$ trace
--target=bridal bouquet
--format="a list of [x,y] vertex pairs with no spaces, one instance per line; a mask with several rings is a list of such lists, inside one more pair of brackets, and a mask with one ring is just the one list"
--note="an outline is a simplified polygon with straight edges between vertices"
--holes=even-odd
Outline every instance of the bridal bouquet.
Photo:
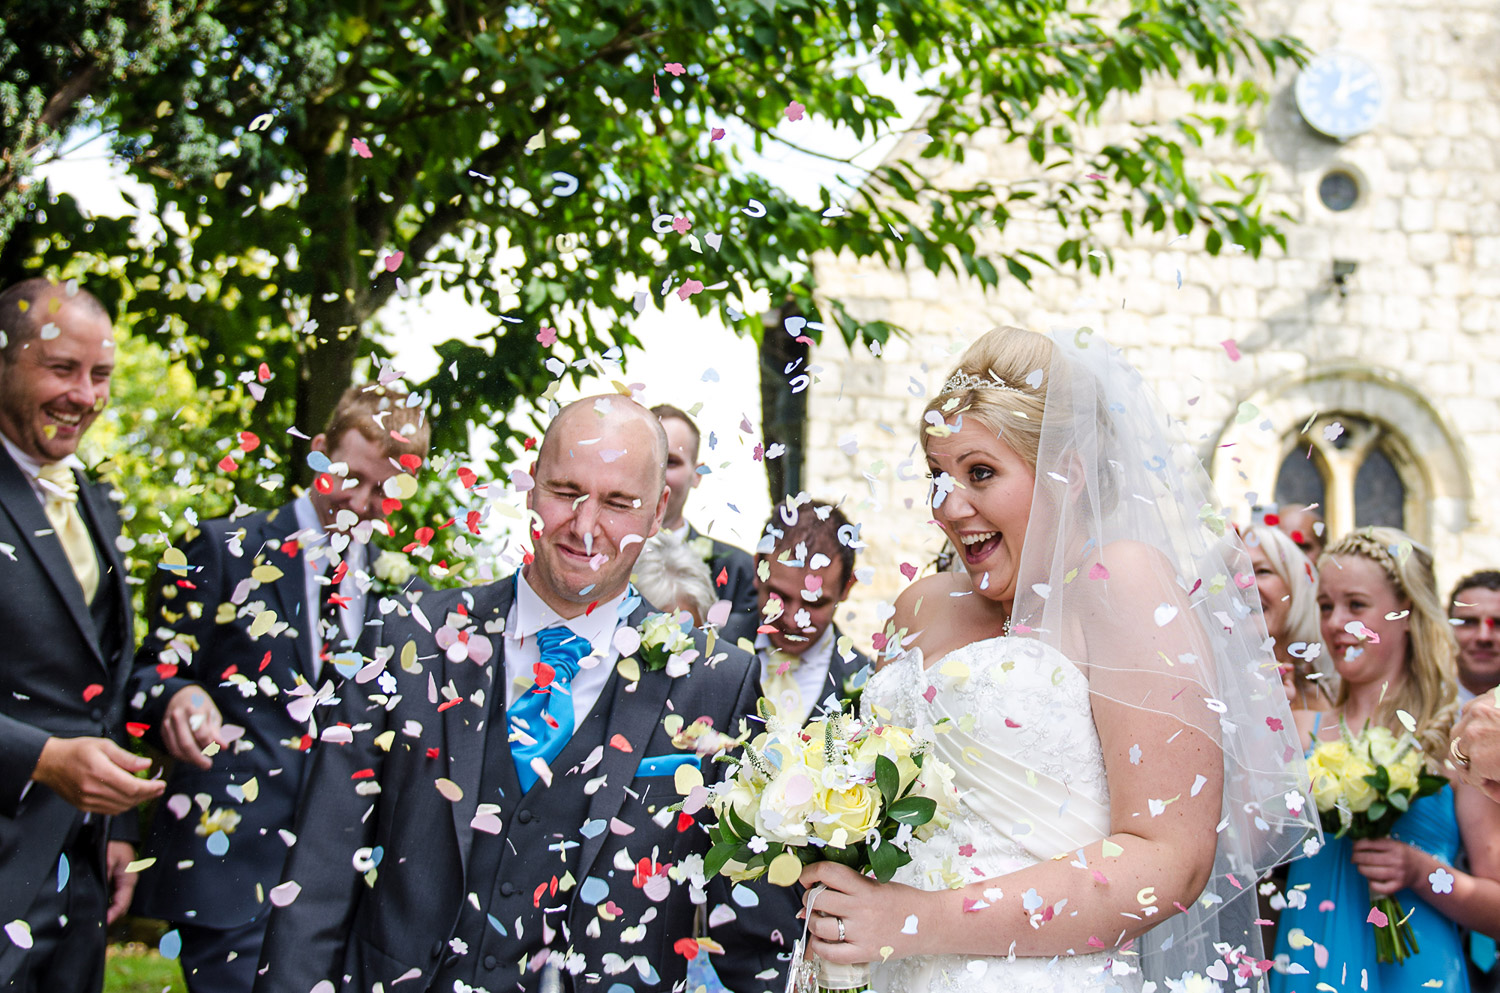
[[[719,821],[709,828],[712,846],[704,862],[705,876],[721,873],[738,882],[767,875],[772,883],[785,886],[796,882],[805,863],[833,860],[886,881],[912,859],[907,849],[913,840],[926,840],[947,825],[959,802],[951,768],[926,754],[931,744],[904,728],[863,722],[847,713],[799,726],[772,722],[765,731],[743,746],[734,771],[717,786],[709,802]],[[817,983],[824,990],[868,990],[869,966],[839,966],[819,961]]]
[[[1438,792],[1447,781],[1427,771],[1425,755],[1409,733],[1398,737],[1385,727],[1369,727],[1357,737],[1345,730],[1341,740],[1319,743],[1308,759],[1307,766],[1314,797],[1326,834],[1365,840],[1388,837],[1395,822],[1417,798]],[[1373,899],[1370,920],[1377,926],[1376,943],[1379,963],[1400,963],[1419,950],[1403,909],[1393,895]]]

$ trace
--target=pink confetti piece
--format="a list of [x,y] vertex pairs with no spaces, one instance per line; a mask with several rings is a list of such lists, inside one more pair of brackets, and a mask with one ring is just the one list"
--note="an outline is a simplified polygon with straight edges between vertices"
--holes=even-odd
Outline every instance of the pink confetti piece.
[[1225,339],[1219,343],[1225,350],[1230,360],[1237,363],[1242,357],[1236,341],[1233,339]]
[[404,259],[404,251],[395,251],[388,255],[384,259],[384,267],[387,272],[394,272],[402,263]]
[[368,159],[372,157],[372,153],[369,148],[365,140],[360,138],[353,138],[351,141],[351,148],[353,152],[362,158]]
[[1367,923],[1373,924],[1378,928],[1384,928],[1388,926],[1389,922],[1388,915],[1376,907],[1372,907],[1367,917]]
[[711,141],[717,141],[723,139],[726,133],[724,128],[713,128],[711,131]]
[[752,452],[753,460],[759,462],[764,461],[764,447],[758,442],[754,447]]
[[652,77],[653,81],[653,94],[656,99],[660,99],[660,91],[658,81],[655,73],[654,72]]
[[804,105],[794,100],[790,102],[784,111],[784,114],[789,121],[799,121],[803,119],[805,114],[806,109]]
[[1085,175],[1087,179],[1098,181],[1102,181],[1108,178],[1104,175],[1099,173],[1089,173]]
[[665,64],[664,70],[675,77],[680,76],[686,71],[681,63],[673,62]]
[[688,218],[679,216],[674,218],[672,222],[672,229],[679,234],[684,234],[692,228],[692,223]]
[[1095,563],[1090,570],[1088,578],[1092,580],[1104,580],[1109,578],[1109,572],[1103,563]]
[[704,285],[701,281],[690,279],[685,281],[677,291],[680,300],[686,301],[693,295],[703,291]]
[[543,327],[536,336],[536,340],[545,347],[550,347],[556,343],[558,335],[557,329],[549,327]]
[[908,580],[913,579],[917,573],[917,569],[915,565],[908,563],[901,563],[900,570],[903,576]]
[[1266,717],[1266,725],[1274,732],[1282,732],[1284,725],[1283,723],[1279,718],[1273,717]]

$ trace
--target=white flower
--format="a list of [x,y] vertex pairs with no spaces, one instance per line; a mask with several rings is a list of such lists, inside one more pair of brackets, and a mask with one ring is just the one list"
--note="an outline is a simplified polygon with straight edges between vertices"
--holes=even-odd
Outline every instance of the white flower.
[[1166,979],[1167,989],[1173,993],[1222,993],[1221,985],[1200,973],[1192,972],[1186,972],[1178,980]]
[[372,570],[376,579],[395,587],[404,586],[416,573],[415,567],[408,556],[398,552],[382,551],[373,564]]

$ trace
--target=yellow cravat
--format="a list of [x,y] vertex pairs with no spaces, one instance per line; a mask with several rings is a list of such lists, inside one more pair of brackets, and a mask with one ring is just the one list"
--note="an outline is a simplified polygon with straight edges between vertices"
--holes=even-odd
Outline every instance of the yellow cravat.
[[85,602],[91,602],[98,588],[101,575],[93,541],[77,508],[78,486],[72,470],[60,461],[41,465],[38,476],[47,486],[42,487],[46,494],[44,512],[61,544],[84,594]]
[[804,715],[802,694],[794,676],[802,658],[798,656],[773,649],[768,653],[768,664],[763,680],[763,696],[776,708],[776,713],[785,719],[801,721]]

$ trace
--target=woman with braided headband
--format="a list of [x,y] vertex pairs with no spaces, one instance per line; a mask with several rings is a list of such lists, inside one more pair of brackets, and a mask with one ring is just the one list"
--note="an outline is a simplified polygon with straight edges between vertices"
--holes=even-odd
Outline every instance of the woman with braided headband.
[[[1500,805],[1454,777],[1439,793],[1418,799],[1385,839],[1354,841],[1330,838],[1318,856],[1291,865],[1287,894],[1290,905],[1280,920],[1277,963],[1292,965],[1273,979],[1274,993],[1357,987],[1377,993],[1430,989],[1468,991],[1458,925],[1493,934],[1500,933]],[[1430,552],[1398,529],[1365,528],[1339,539],[1319,560],[1319,606],[1323,639],[1342,680],[1335,704],[1327,711],[1299,711],[1295,714],[1304,745],[1337,740],[1345,728],[1356,735],[1368,725],[1386,727],[1399,737],[1409,725],[1431,772],[1443,773],[1456,707],[1455,643],[1437,593]],[[1371,896],[1398,895],[1420,950],[1401,964],[1378,964],[1374,929],[1364,917]],[[1461,846],[1469,854],[1469,873],[1453,867]]]

